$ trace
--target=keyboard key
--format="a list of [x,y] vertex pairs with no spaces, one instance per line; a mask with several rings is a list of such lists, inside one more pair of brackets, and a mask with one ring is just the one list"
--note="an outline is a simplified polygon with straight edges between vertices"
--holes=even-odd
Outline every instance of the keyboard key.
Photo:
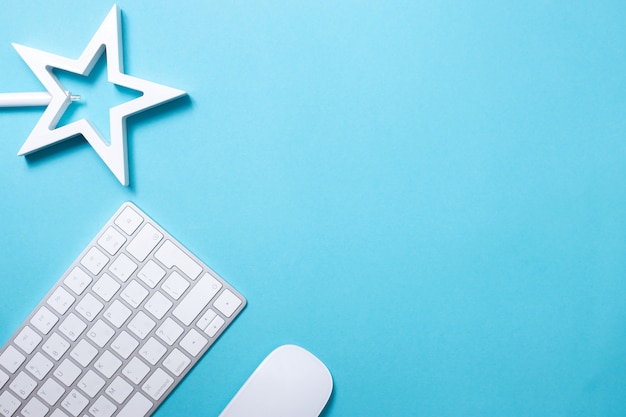
[[37,352],[29,362],[26,366],[27,370],[40,381],[49,373],[53,366],[53,363],[49,360],[41,353]]
[[158,342],[155,338],[152,337],[140,348],[139,353],[146,361],[152,365],[156,365],[166,352],[167,350],[162,344]]
[[5,417],[9,417],[13,416],[15,411],[18,409],[21,404],[19,400],[7,391],[5,391],[0,394],[0,413]]
[[77,304],[76,309],[83,317],[89,321],[93,321],[97,315],[103,308],[103,304],[97,300],[94,296],[89,293],[87,293],[81,301]]
[[71,352],[70,355],[73,358],[81,365],[85,367],[94,359],[98,352],[98,350],[90,344],[90,343],[83,339],[77,344]]
[[108,257],[101,251],[95,247],[91,247],[87,253],[80,261],[81,265],[83,266],[94,275],[99,274],[108,262]]
[[7,370],[11,373],[15,373],[17,370],[25,360],[25,356],[12,346],[9,345],[4,352],[0,356],[0,364]]
[[115,405],[104,396],[100,396],[94,403],[88,411],[95,417],[111,417],[117,409]]
[[166,274],[165,270],[164,270],[153,261],[149,260],[137,275],[143,282],[151,288],[155,288],[156,286],[162,279]]
[[198,354],[207,343],[207,339],[195,330],[191,329],[184,338],[180,341],[180,346],[193,356],[197,356]]
[[227,317],[231,317],[236,310],[243,302],[232,292],[228,289],[226,289],[219,296],[214,303],[214,307]]
[[137,281],[133,280],[128,285],[121,293],[121,298],[128,302],[132,307],[137,308],[143,301],[149,293],[145,288],[140,285]]
[[184,292],[189,286],[189,282],[179,274],[174,271],[163,284],[162,287],[168,294],[176,300],[178,300]]
[[127,250],[134,258],[140,262],[143,262],[147,256],[156,246],[161,240],[163,236],[155,227],[150,224],[146,224],[127,246]]
[[199,314],[208,304],[222,286],[216,279],[209,274],[205,274],[196,284],[173,311],[173,315],[177,317],[182,323],[188,326],[194,321]]
[[101,348],[105,346],[115,333],[113,329],[107,325],[101,320],[98,320],[88,332],[87,335],[95,344]]
[[117,358],[117,357],[107,350],[103,354],[94,364],[94,368],[107,378],[111,378],[113,375],[119,368],[122,364],[122,361]]
[[218,316],[216,316],[204,331],[209,337],[214,337],[217,333],[222,327],[224,325],[225,321],[222,317]]
[[116,327],[120,328],[123,324],[130,316],[132,313],[130,309],[117,300],[114,300],[113,302],[105,312],[104,317]]
[[67,317],[62,323],[59,327],[59,330],[72,341],[76,341],[77,339],[88,326],[79,318],[74,314],[70,313]]
[[80,296],[83,292],[92,281],[92,278],[88,275],[81,269],[79,267],[75,267],[65,279],[64,284],[68,286],[73,292]]
[[170,269],[175,266],[186,275],[194,281],[202,271],[202,267],[177,246],[173,244],[170,240],[166,240],[163,244],[157,251],[154,256],[165,266]]
[[144,396],[141,393],[137,392],[124,407],[116,417],[143,417],[147,416],[149,411],[152,407],[153,403],[151,402]]
[[59,286],[48,300],[47,303],[58,313],[62,315],[65,314],[72,304],[74,303],[75,299],[72,295],[63,288]]
[[142,390],[155,400],[159,400],[165,393],[167,391],[174,381],[175,380],[166,373],[166,372],[159,368],[150,376],[150,377],[142,387]]
[[111,398],[119,404],[123,403],[133,390],[132,386],[122,378],[118,376],[114,380],[105,391]]
[[93,371],[89,370],[79,381],[77,385],[80,389],[90,397],[94,398],[101,388],[103,388],[105,384],[105,381]]
[[115,340],[111,343],[111,348],[119,354],[123,359],[128,359],[134,350],[139,346],[139,342],[132,337],[131,335],[124,331],[122,331]]
[[72,385],[77,378],[81,374],[82,370],[69,359],[65,359],[53,373],[56,378],[68,387]]
[[62,406],[74,417],[78,417],[81,412],[88,406],[89,400],[82,395],[76,390],[74,388],[62,402]]
[[163,363],[163,366],[171,372],[176,376],[180,376],[185,369],[192,361],[184,355],[181,351],[175,348],[166,358]]
[[23,399],[27,398],[37,385],[36,381],[29,376],[24,372],[20,372],[10,385],[10,389],[20,397]]
[[136,211],[129,207],[125,207],[115,220],[114,223],[124,231],[128,235],[132,235],[135,231],[143,221],[143,217],[136,212]]
[[51,417],[69,417],[64,412],[59,409],[55,409],[50,416]]
[[111,265],[108,269],[121,281],[125,283],[135,270],[136,270],[137,266],[130,258],[123,253],[121,253]]
[[93,287],[93,291],[101,297],[106,302],[110,301],[117,292],[120,289],[121,285],[111,277],[108,274],[104,273],[100,279],[95,283]]
[[69,342],[68,342],[57,333],[55,331],[50,337],[44,344],[43,347],[44,352],[45,352],[56,361],[60,360],[61,356],[68,350],[70,346]]
[[148,334],[154,327],[156,323],[152,320],[144,313],[141,311],[129,322],[128,326],[129,330],[130,330],[141,339],[145,339]]
[[113,227],[109,227],[98,240],[98,244],[107,252],[111,255],[115,255],[126,241],[125,237]]
[[30,323],[43,334],[47,334],[56,323],[58,319],[52,312],[45,307],[41,307],[35,315],[31,320]]
[[184,329],[172,319],[168,317],[159,328],[156,332],[157,336],[164,341],[169,345],[172,346],[175,341],[181,336],[184,331]]
[[173,303],[166,297],[157,290],[153,295],[147,302],[145,306],[146,310],[150,312],[154,317],[158,319],[162,319],[167,312],[172,307]]
[[36,398],[32,398],[24,407],[21,412],[24,416],[31,417],[44,417],[49,410],[43,403]]
[[26,354],[31,354],[38,345],[42,340],[42,337],[29,327],[25,326],[18,336],[14,340],[15,344],[23,350]]
[[197,323],[197,325],[200,329],[204,331],[217,315],[217,313],[211,309],[208,309],[201,317]]
[[53,379],[47,379],[40,388],[37,393],[48,405],[52,406],[62,397],[65,392],[65,389]]
[[0,370],[0,388],[2,388],[6,383],[9,379],[9,376],[4,372]]
[[122,372],[129,380],[135,384],[139,384],[143,380],[150,370],[149,366],[144,363],[139,359],[137,357],[133,357],[127,365]]

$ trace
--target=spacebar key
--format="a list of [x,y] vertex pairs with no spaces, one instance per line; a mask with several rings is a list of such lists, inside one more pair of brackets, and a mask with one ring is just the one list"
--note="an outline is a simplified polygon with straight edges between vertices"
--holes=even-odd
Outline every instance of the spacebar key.
[[176,308],[173,312],[173,315],[186,325],[189,326],[193,321],[217,293],[222,286],[220,282],[210,275],[207,272],[196,284]]
[[116,417],[145,417],[154,404],[141,394],[142,393],[137,392],[130,400],[120,412]]

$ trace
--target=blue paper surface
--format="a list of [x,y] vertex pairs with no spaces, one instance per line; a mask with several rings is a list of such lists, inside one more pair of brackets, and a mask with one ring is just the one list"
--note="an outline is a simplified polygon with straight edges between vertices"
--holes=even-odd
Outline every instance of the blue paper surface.
[[[183,2],[121,1],[125,71],[131,75],[187,91],[190,96],[128,119],[130,187],[122,187],[89,145],[78,137],[27,157],[15,156],[43,109],[0,109],[0,228],[4,242],[0,254],[0,343],[4,343],[120,204],[127,199],[136,203],[247,297],[248,307],[154,416],[217,416],[260,361],[279,344],[296,343],[316,354],[329,368],[336,382],[332,400],[322,416],[623,416],[626,412],[626,71],[626,3],[614,1],[437,2],[385,1],[245,2],[196,0]],[[42,86],[12,47],[13,42],[76,59],[113,5],[105,1],[5,1],[0,16],[0,92],[43,91]],[[63,120],[86,116],[106,129],[109,108],[132,97],[96,74],[88,79],[61,78],[89,98]]]

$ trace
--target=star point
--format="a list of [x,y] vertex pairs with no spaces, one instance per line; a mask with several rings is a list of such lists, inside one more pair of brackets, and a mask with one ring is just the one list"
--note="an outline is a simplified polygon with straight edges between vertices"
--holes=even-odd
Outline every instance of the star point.
[[[25,155],[55,144],[77,135],[82,135],[123,185],[129,184],[126,126],[126,119],[130,116],[186,95],[185,91],[165,86],[125,74],[123,70],[122,49],[121,11],[115,4],[78,59],[74,60],[14,43],[14,48],[47,90],[51,97],[50,101],[41,117],[17,154]],[[106,54],[108,82],[140,92],[140,96],[110,109],[110,139],[109,144],[104,140],[89,120],[83,119],[57,127],[59,121],[71,102],[71,97],[51,70],[55,68],[82,75],[89,75],[102,54]]]

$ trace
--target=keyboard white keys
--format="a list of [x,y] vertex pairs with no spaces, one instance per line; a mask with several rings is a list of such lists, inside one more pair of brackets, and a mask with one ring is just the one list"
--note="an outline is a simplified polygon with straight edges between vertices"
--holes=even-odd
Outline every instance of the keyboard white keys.
[[22,349],[25,353],[29,354],[33,352],[33,351],[42,340],[42,337],[37,334],[34,330],[27,326],[26,325],[20,333],[15,339],[15,344]]
[[74,303],[75,299],[71,294],[62,287],[58,287],[52,295],[47,302],[57,313],[61,314],[65,314],[72,304]]
[[86,408],[89,403],[88,399],[77,391],[78,390],[73,389],[62,402],[62,407],[67,411],[74,417],[78,417],[81,412]]
[[13,346],[9,345],[0,357],[0,364],[7,370],[11,373],[15,373],[21,364],[25,361],[26,357],[23,355],[16,349]]
[[209,274],[205,274],[178,305],[173,311],[173,315],[179,319],[184,324],[189,326],[217,293],[221,287],[221,284]]
[[129,334],[125,331],[122,331],[119,335],[111,345],[111,348],[120,356],[124,359],[128,359],[134,350],[139,346],[139,342],[136,340]]
[[88,411],[95,417],[111,417],[117,408],[113,403],[104,396],[100,396],[94,403]]
[[158,329],[156,333],[158,337],[169,345],[172,346],[176,341],[184,332],[184,328],[176,323],[174,320],[168,317]]
[[22,399],[26,399],[35,388],[37,385],[36,381],[24,372],[20,372],[10,385],[10,389]]
[[57,333],[55,332],[47,339],[42,348],[42,350],[46,353],[53,359],[57,361],[61,358],[69,348],[71,344],[67,341]]
[[137,281],[133,280],[128,285],[122,292],[121,297],[124,300],[132,307],[137,308],[143,301],[149,293],[146,289],[141,286]]
[[94,372],[94,371],[90,370],[79,380],[78,384],[79,388],[90,397],[94,398],[101,388],[103,388],[105,384],[105,380],[99,376]]
[[[147,417],[153,413],[245,306],[245,299],[157,224],[131,203],[125,203],[92,240],[0,351],[0,417]],[[219,376],[212,375],[214,382]]]
[[159,260],[162,264],[168,268],[175,266],[194,281],[199,276],[203,269],[178,247],[168,240],[167,239],[155,254],[155,258]]
[[0,388],[2,388],[6,383],[9,379],[9,376],[4,372],[0,370]]
[[137,268],[137,265],[126,255],[122,252],[111,265],[109,269],[121,282],[126,282],[127,280]]
[[142,393],[137,392],[124,407],[116,417],[146,417],[154,404],[141,394]]
[[163,364],[166,369],[176,376],[180,376],[185,369],[192,361],[179,350],[175,348],[166,358]]
[[115,255],[127,239],[113,227],[108,227],[104,233],[98,241],[98,244],[107,252],[111,255]]
[[119,214],[115,219],[114,223],[118,226],[128,235],[132,235],[143,221],[143,219],[141,215],[131,207],[125,207]]
[[145,339],[146,337],[156,324],[153,320],[149,318],[146,314],[141,311],[129,322],[128,326],[129,330],[141,339]]
[[86,367],[95,357],[98,353],[98,350],[88,342],[83,339],[73,349],[70,354],[71,357],[84,367]]
[[81,373],[81,369],[70,360],[66,358],[58,367],[54,372],[54,376],[60,381],[68,387],[72,385]]
[[96,362],[94,365],[94,368],[107,378],[111,378],[115,373],[122,365],[122,361],[109,351],[105,351],[102,355]]
[[157,369],[142,387],[142,390],[155,400],[159,400],[163,395],[167,389],[171,386],[174,381],[174,379],[161,369]]
[[121,377],[117,376],[113,381],[108,387],[105,391],[107,395],[119,404],[123,403],[133,391],[133,387]]
[[122,372],[128,379],[131,382],[135,384],[139,384],[150,371],[150,367],[148,366],[141,360],[134,356],[126,366]]
[[42,306],[31,320],[30,323],[43,334],[48,334],[48,333],[56,323],[58,319],[49,309],[44,306]]
[[155,288],[158,283],[165,277],[166,271],[162,268],[156,264],[156,262],[149,260],[139,272],[138,277],[147,285],[151,288]]
[[93,291],[101,297],[106,302],[110,301],[117,291],[120,289],[121,285],[117,282],[110,276],[108,274],[104,273],[100,279],[94,284]]
[[37,395],[45,401],[48,405],[52,406],[62,397],[65,392],[65,389],[53,379],[47,379],[42,385],[40,389],[38,390]]
[[62,323],[59,328],[62,333],[72,341],[76,341],[77,339],[88,326],[79,318],[74,314],[70,313]]
[[41,352],[37,352],[29,362],[26,366],[27,370],[40,381],[49,373],[53,366],[53,362],[49,361]]
[[171,301],[161,293],[157,290],[153,295],[147,302],[145,306],[146,310],[150,312],[153,316],[159,320],[162,319],[167,312],[172,306],[174,302]]
[[31,398],[21,412],[24,416],[29,417],[44,417],[49,410],[40,400],[35,397]]
[[190,285],[188,281],[175,271],[170,274],[170,275],[162,285],[162,289],[173,298],[178,301],[182,295],[187,289]]
[[14,412],[20,407],[21,403],[18,399],[7,391],[3,391],[5,392],[0,393],[0,414],[6,417],[10,417],[14,415]]
[[140,262],[144,261],[149,253],[155,248],[162,238],[164,236],[155,227],[150,224],[146,224],[135,237],[128,246],[127,250],[134,258]]
[[194,329],[191,329],[184,338],[180,341],[180,346],[193,356],[197,356],[198,354],[207,343],[207,339]]
[[117,328],[120,328],[127,319],[132,315],[132,311],[118,300],[115,300],[104,313],[104,317],[112,324]]
[[89,321],[93,321],[97,315],[102,309],[104,305],[95,298],[91,293],[87,293],[81,301],[77,304],[76,309],[83,317]]
[[87,253],[80,261],[81,265],[85,267],[89,271],[96,276],[104,267],[109,259],[102,251],[95,247],[92,247]]

